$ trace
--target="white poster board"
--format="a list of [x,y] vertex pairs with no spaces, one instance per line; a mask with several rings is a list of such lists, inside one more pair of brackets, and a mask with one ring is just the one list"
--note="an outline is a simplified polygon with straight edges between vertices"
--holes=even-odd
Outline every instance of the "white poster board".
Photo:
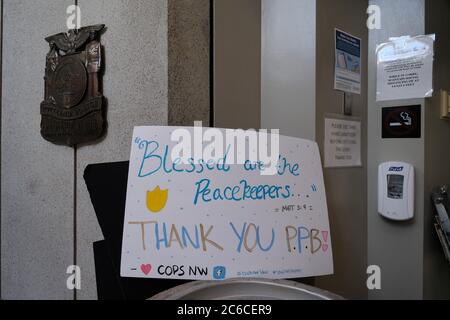
[[335,28],[335,80],[334,89],[355,94],[361,94],[361,39],[339,30]]
[[[243,164],[232,164],[229,155],[233,149],[238,154],[237,146],[233,147],[231,141],[226,140],[227,152],[225,157],[207,165],[196,157],[189,165],[181,163],[179,159],[170,157],[177,143],[170,139],[175,130],[183,129],[193,136],[203,129],[167,127],[135,127],[131,153],[123,236],[121,276],[140,278],[164,278],[194,280],[220,280],[239,277],[250,277],[280,279],[325,275],[333,273],[331,238],[321,162],[317,143],[289,137],[280,137],[280,155],[276,175],[261,175],[260,165],[247,161]],[[225,130],[214,128],[225,136]]]
[[329,117],[331,118],[325,118],[324,165],[327,168],[352,167],[358,167],[362,165],[361,156],[361,122],[359,121]]
[[433,73],[434,47],[435,35],[426,35],[424,36],[391,38],[389,42],[382,44],[377,47],[377,101],[399,100],[431,97],[433,93]]

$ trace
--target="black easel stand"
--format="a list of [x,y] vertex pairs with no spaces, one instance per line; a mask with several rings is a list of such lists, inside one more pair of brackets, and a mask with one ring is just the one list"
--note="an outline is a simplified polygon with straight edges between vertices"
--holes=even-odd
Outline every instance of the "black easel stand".
[[144,300],[149,298],[156,294],[173,287],[186,283],[186,281],[124,278],[120,276],[120,270],[122,239],[126,196],[129,162],[119,162],[117,163],[110,163],[90,165],[85,170],[84,177],[98,221],[104,236],[106,240],[94,243],[95,266],[96,272],[98,296],[99,300]]

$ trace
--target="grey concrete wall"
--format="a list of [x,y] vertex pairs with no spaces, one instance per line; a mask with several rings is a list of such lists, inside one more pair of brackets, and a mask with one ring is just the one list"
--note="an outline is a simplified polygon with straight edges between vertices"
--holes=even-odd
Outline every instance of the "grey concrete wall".
[[449,147],[450,127],[450,122],[440,120],[440,100],[439,89],[450,91],[450,21],[448,17],[450,10],[450,2],[445,0],[426,1],[426,34],[435,33],[437,38],[435,47],[434,86],[436,91],[432,99],[427,99],[425,122],[426,127],[425,146],[425,189],[424,244],[424,267],[423,271],[424,283],[424,299],[450,299],[450,268],[444,257],[443,252],[433,226],[434,209],[431,200],[430,195],[434,187],[445,184],[450,184],[450,151]]
[[316,118],[316,80],[316,0],[299,1],[295,0],[262,0],[262,88],[261,97],[262,127],[269,129],[280,129],[281,134],[307,139],[315,140]]
[[367,59],[368,33],[366,25],[368,2],[363,0],[317,0],[317,40],[316,107],[316,136],[323,156],[324,140],[324,116],[331,113],[338,114],[343,114],[343,93],[334,89],[335,43],[335,27],[362,39],[362,90],[361,95],[352,95],[353,116],[360,119],[362,124],[362,151],[363,167],[357,168],[324,169],[324,172],[333,245],[335,275],[316,279],[316,285],[342,295],[347,298],[358,299],[367,299],[366,275],[367,263],[367,228],[366,205],[366,175],[367,165],[366,161],[367,147]]
[[66,30],[66,8],[75,1],[47,0],[5,0],[4,16],[3,63],[1,194],[1,281],[1,293],[3,299],[74,299],[74,293],[66,288],[66,268],[75,263],[81,267],[82,287],[75,298],[84,300],[97,298],[92,242],[103,239],[82,175],[86,165],[93,163],[128,160],[133,127],[141,125],[190,125],[193,120],[209,121],[209,1],[175,1],[161,0],[78,0],[82,13],[82,25],[104,23],[108,27],[102,38],[105,57],[105,73],[103,79],[103,92],[107,100],[108,134],[98,143],[78,147],[76,154],[72,148],[56,146],[46,142],[40,136],[40,123],[39,106],[43,98],[45,55],[49,48],[44,40],[45,36]]
[[169,65],[169,125],[193,125],[194,121],[202,121],[204,126],[209,126],[210,120],[210,0],[168,0],[168,25],[169,39],[168,43]]
[[[379,5],[381,9],[382,25],[382,30],[371,30],[369,34],[369,84],[368,107],[368,190],[368,263],[380,266],[382,273],[382,290],[369,291],[369,299],[421,299],[423,295],[423,259],[424,223],[424,195],[425,139],[381,139],[381,107],[417,104],[424,105],[424,99],[403,101],[393,101],[381,103],[376,103],[376,62],[375,49],[378,44],[382,43],[395,36],[425,34],[425,13],[424,0],[370,0],[371,4]],[[413,164],[416,170],[415,211],[415,217],[413,221],[404,223],[396,223],[383,219],[377,212],[377,190],[378,168],[379,164],[386,161],[404,161]],[[423,115],[425,119],[425,109],[422,108]]]
[[82,25],[104,23],[108,28],[101,39],[105,49],[105,73],[103,79],[103,92],[108,101],[108,132],[106,138],[99,143],[79,148],[77,160],[77,263],[81,267],[84,287],[78,293],[78,299],[93,299],[97,298],[92,242],[103,239],[83,178],[83,172],[88,164],[128,160],[133,127],[141,125],[168,125],[168,13],[167,0],[78,0],[82,13]]
[[214,0],[214,111],[214,126],[225,128],[252,128],[259,129],[261,124],[261,0]]
[[66,0],[5,0],[4,5],[2,106],[1,167],[1,287],[2,299],[71,299],[74,293],[66,289],[66,268],[73,263],[74,195],[74,156],[73,149],[55,146],[44,141],[40,136],[40,104],[43,99],[44,83],[45,56],[48,51],[48,45],[44,40],[45,36],[59,32],[66,28],[65,10],[72,1]]

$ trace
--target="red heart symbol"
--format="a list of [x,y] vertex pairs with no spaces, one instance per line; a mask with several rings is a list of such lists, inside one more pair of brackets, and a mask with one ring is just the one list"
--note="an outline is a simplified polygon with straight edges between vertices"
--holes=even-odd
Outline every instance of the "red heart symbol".
[[141,269],[144,274],[147,275],[151,272],[152,268],[151,264],[143,264],[142,266],[141,264]]
[[328,250],[329,246],[327,244],[323,244],[322,248],[323,252],[326,252]]

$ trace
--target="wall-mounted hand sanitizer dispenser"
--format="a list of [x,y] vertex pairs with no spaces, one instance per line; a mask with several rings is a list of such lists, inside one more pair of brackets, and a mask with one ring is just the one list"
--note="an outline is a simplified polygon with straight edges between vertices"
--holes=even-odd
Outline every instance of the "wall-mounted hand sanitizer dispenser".
[[378,190],[378,210],[381,215],[389,219],[399,221],[411,220],[414,216],[414,167],[408,163],[396,162],[388,162],[380,165],[379,167]]

